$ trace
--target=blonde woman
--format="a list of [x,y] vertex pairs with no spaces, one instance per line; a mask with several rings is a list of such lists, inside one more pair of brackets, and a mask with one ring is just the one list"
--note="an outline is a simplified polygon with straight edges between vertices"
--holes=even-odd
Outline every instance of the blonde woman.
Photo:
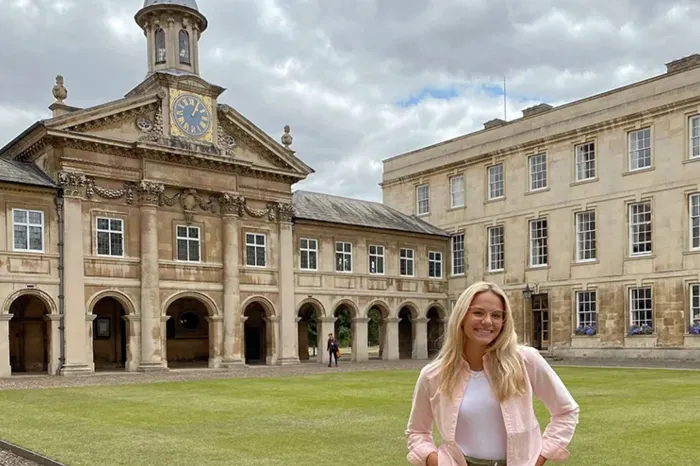
[[[435,361],[424,367],[417,380],[407,430],[408,460],[410,464],[432,466],[542,466],[547,461],[564,462],[569,456],[568,446],[573,436],[578,420],[579,407],[558,376],[536,349],[518,345],[511,308],[507,296],[497,284],[479,282],[470,286],[459,298],[450,316],[443,346]],[[543,402],[551,414],[551,420],[542,434],[533,407],[533,394]],[[443,442],[438,449],[433,440],[433,422],[437,427]]]

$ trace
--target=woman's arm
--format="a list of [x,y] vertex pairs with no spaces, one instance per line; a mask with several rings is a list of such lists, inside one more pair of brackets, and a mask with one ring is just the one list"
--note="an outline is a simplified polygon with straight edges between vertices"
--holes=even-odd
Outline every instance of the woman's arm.
[[[437,448],[434,443],[432,434],[433,420],[433,413],[430,405],[430,401],[425,389],[425,380],[422,373],[418,379],[414,391],[412,408],[410,414],[406,431],[408,451],[407,459],[410,464],[417,466],[431,466],[437,464]],[[428,457],[434,453],[434,462],[428,462]]]
[[[570,454],[567,448],[573,437],[579,417],[579,407],[558,375],[536,349],[529,351],[528,373],[530,378],[535,396],[543,402],[551,415],[550,421],[543,434],[541,458],[558,462],[564,462]],[[538,466],[545,463],[537,461]]]

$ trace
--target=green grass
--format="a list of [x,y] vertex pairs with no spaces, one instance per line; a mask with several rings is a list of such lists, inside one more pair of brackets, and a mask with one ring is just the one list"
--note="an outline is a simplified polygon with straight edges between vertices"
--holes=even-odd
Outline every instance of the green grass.
[[[406,447],[404,433],[417,371],[343,373],[302,377],[217,380],[159,384],[16,391],[0,391],[0,438],[44,454],[70,466],[87,465],[310,465],[357,466],[374,465],[405,465]],[[567,466],[674,465],[698,465],[700,426],[700,372],[682,371],[558,368],[560,374],[581,406],[580,424],[570,448],[572,454]],[[536,408],[543,429],[547,422],[548,414],[538,401]]]

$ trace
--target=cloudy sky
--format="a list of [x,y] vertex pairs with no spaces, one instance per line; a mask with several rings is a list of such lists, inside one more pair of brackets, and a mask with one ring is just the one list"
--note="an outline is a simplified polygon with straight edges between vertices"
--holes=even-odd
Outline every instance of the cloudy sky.
[[[285,124],[291,125],[296,153],[317,172],[296,188],[380,201],[382,159],[481,128],[484,121],[503,115],[502,77],[507,76],[507,119],[518,118],[522,109],[541,101],[557,105],[665,72],[664,63],[700,51],[700,2],[695,0],[198,0],[199,8],[211,22],[200,43],[201,77],[227,88],[220,101],[231,105],[277,140]],[[64,74],[70,106],[87,107],[120,98],[144,78],[146,71],[146,41],[133,19],[143,0],[0,0],[0,147],[36,120],[49,117],[55,74]]]

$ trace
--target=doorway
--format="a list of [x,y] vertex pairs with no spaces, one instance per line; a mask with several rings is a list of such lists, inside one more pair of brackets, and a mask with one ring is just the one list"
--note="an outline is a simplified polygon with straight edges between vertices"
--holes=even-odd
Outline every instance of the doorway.
[[532,295],[532,308],[533,322],[532,326],[533,334],[533,347],[539,350],[544,350],[549,349],[549,317],[548,294],[544,293],[540,294]]

